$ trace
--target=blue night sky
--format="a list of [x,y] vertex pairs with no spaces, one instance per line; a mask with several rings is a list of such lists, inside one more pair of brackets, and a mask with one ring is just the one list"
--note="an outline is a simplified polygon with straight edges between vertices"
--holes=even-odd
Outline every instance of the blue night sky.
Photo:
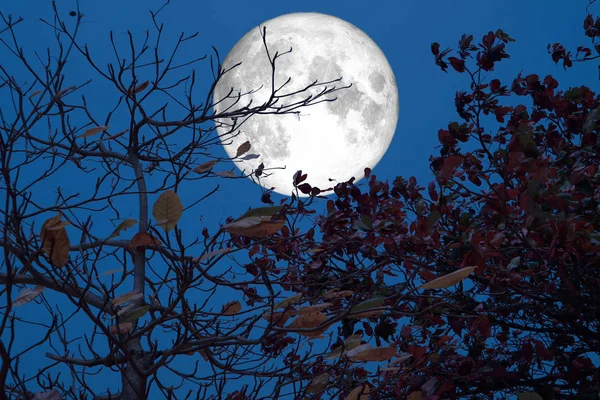
[[[488,74],[489,79],[496,78],[509,85],[519,72],[554,76],[565,90],[572,85],[597,82],[597,67],[590,63],[577,66],[566,74],[561,66],[553,63],[546,49],[548,43],[560,42],[571,49],[585,43],[582,26],[587,0],[507,0],[500,2],[473,0],[449,1],[400,0],[392,1],[330,1],[318,0],[286,1],[246,0],[210,1],[172,0],[160,18],[165,24],[165,44],[172,43],[182,31],[188,34],[200,32],[193,46],[188,48],[190,58],[211,54],[213,45],[223,58],[244,34],[266,20],[291,12],[317,12],[333,15],[354,24],[372,38],[384,52],[395,74],[399,92],[400,108],[397,129],[388,151],[373,171],[379,179],[392,181],[397,176],[415,176],[421,185],[426,186],[433,176],[429,168],[429,155],[437,153],[437,131],[458,118],[454,105],[455,92],[468,87],[467,76],[457,74],[450,68],[448,74],[443,73],[434,63],[430,48],[431,42],[438,41],[442,48],[455,47],[462,33],[473,34],[476,42],[490,30],[502,29],[517,40],[506,48],[512,58],[498,64],[496,70]],[[144,31],[152,25],[148,10],[157,8],[164,2],[155,0],[114,0],[94,1],[80,0],[80,7],[85,16],[79,41],[88,44],[97,60],[115,61],[108,37],[112,29],[117,41],[127,44],[126,30],[130,30],[141,44]],[[187,213],[178,226],[197,237],[203,225],[215,232],[228,216],[238,217],[249,208],[264,205],[260,202],[261,190],[253,181],[219,179],[220,191]],[[35,50],[42,52],[53,43],[52,29],[36,21],[38,17],[51,18],[50,0],[1,0],[0,8],[4,13],[23,17],[27,20],[18,27],[23,48],[30,54]],[[106,114],[114,103],[114,92],[102,90],[102,83],[93,83],[84,93],[88,96],[91,106],[99,115]],[[212,178],[182,187],[180,194],[185,205],[188,194],[196,199],[214,187],[218,179]],[[67,86],[80,83],[90,78],[100,80],[89,68],[75,63],[67,68]],[[198,77],[206,88],[212,83],[209,62],[196,65]],[[17,76],[20,70],[4,49],[0,47],[0,63]],[[61,176],[60,186],[73,189],[83,184],[78,177]],[[68,12],[75,8],[75,1],[59,0],[59,7],[64,13],[64,19],[69,21]],[[113,226],[99,220],[98,228],[110,233]],[[218,156],[226,157],[222,146],[214,147]],[[274,193],[272,197],[276,204],[282,197]],[[136,218],[134,208],[127,217]],[[325,210],[323,202],[314,208]],[[26,332],[21,339],[27,338],[33,332]],[[0,108],[7,100],[0,99]]]

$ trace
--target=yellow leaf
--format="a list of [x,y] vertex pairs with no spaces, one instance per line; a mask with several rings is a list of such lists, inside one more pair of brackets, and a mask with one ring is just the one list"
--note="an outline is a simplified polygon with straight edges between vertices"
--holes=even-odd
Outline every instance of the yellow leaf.
[[138,299],[143,297],[143,294],[142,294],[137,291],[131,291],[119,296],[112,300],[112,302],[113,306],[117,306],[130,301]]
[[123,317],[123,322],[132,322],[140,318],[146,314],[150,309],[150,308],[151,307],[146,305],[138,308],[129,313]]
[[268,321],[276,326],[281,327],[288,321],[290,317],[287,313],[283,312],[274,312],[273,314],[269,313],[265,313],[262,315],[262,319],[264,319]]
[[167,190],[160,195],[153,207],[153,215],[156,221],[161,221],[160,226],[167,232],[174,228],[182,215],[183,209],[183,205],[178,195],[173,190]]
[[362,385],[355,388],[350,392],[346,398],[346,400],[368,400],[370,391],[370,389],[369,385]]
[[383,347],[381,348],[377,348],[367,349],[359,352],[351,357],[349,356],[353,361],[383,361],[388,360],[395,356],[398,350],[394,347]]
[[247,141],[243,143],[237,148],[236,157],[236,158],[239,157],[249,151],[251,147],[251,145],[249,141]]
[[[313,313],[307,314],[302,314],[286,327],[292,329],[301,329],[314,328],[324,323],[327,319],[326,315],[320,312]],[[306,332],[295,332],[301,335],[309,337],[314,337],[318,336],[328,328]]]
[[451,273],[438,278],[434,279],[419,287],[419,289],[427,289],[446,288],[454,285],[460,282],[466,278],[469,274],[475,270],[475,267],[466,267]]
[[240,302],[238,301],[233,301],[226,303],[223,307],[221,313],[222,315],[229,316],[237,314],[241,311],[242,307]]
[[87,137],[92,136],[101,132],[105,130],[109,129],[109,126],[99,126],[97,127],[88,129],[79,137]]
[[319,393],[325,389],[328,386],[329,382],[329,374],[325,373],[318,375],[312,380],[310,384],[306,390],[307,393]]
[[212,169],[218,162],[217,160],[212,160],[201,164],[197,166],[192,170],[197,173],[201,173],[210,172]]
[[39,285],[35,287],[22,290],[17,297],[12,303],[12,307],[18,307],[28,303],[35,299],[44,289],[44,287]]
[[123,220],[117,227],[116,227],[108,238],[109,239],[119,236],[121,232],[130,228],[137,224],[137,220],[135,219],[129,219],[131,218]]

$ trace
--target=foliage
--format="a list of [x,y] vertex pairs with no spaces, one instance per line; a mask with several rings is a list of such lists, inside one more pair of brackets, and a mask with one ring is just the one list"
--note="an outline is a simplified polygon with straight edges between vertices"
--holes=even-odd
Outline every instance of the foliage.
[[[593,398],[600,391],[599,276],[600,232],[599,163],[600,98],[586,86],[561,90],[553,76],[519,75],[511,82],[483,78],[508,57],[507,45],[514,40],[502,30],[486,33],[477,44],[472,35],[463,35],[454,51],[431,45],[435,63],[444,71],[453,70],[470,78],[469,88],[456,94],[455,103],[459,119],[438,132],[440,151],[430,159],[434,179],[423,186],[413,177],[381,181],[366,168],[364,186],[351,180],[335,186],[333,199],[303,181],[311,179],[300,171],[293,177],[297,191],[312,195],[306,201],[294,195],[275,206],[252,209],[237,219],[231,217],[218,229],[203,228],[199,239],[177,227],[196,201],[176,194],[187,181],[231,178],[231,174],[218,175],[212,169],[230,160],[205,159],[214,128],[198,128],[233,116],[244,118],[260,112],[294,112],[273,103],[210,116],[208,104],[186,108],[193,100],[178,103],[185,111],[185,119],[169,119],[162,108],[149,110],[142,99],[168,89],[160,74],[141,83],[133,62],[100,69],[85,48],[80,46],[57,14],[53,26],[118,92],[118,103],[126,103],[130,112],[127,131],[112,135],[110,115],[99,119],[71,96],[81,85],[63,88],[62,63],[47,67],[46,81],[38,79],[25,90],[5,76],[5,87],[21,100],[17,122],[2,119],[3,209],[0,222],[4,255],[0,280],[7,303],[3,309],[0,380],[12,398],[76,398],[98,392],[111,398],[186,397],[191,382],[197,398],[249,399],[253,398],[446,399],[517,395],[523,399]],[[87,201],[60,192],[52,206],[32,201],[12,170],[34,165],[41,156],[52,159],[52,167],[39,173],[38,184],[66,165],[100,178]],[[30,302],[46,308],[53,321],[34,348],[56,339],[60,345],[47,354],[48,366],[32,378],[23,378],[18,369],[19,350],[13,348],[14,326],[28,320],[21,312]],[[90,326],[85,339],[71,339],[64,329],[71,318],[51,307],[50,290],[70,300],[72,315],[85,316]],[[561,44],[549,45],[550,56],[566,68],[599,57],[581,46],[575,58]],[[106,368],[121,375],[122,392],[109,394],[91,375]],[[139,200],[138,219],[122,218],[110,201],[120,196]],[[104,220],[112,213],[116,227],[100,233],[83,211],[98,206]],[[175,153],[166,143],[183,127],[191,127],[189,145]],[[32,134],[33,125],[47,123],[42,116],[57,124],[50,139]],[[594,42],[600,35],[599,20],[589,16],[584,21],[585,34]],[[122,272],[109,280],[101,278],[100,263],[121,265]],[[79,380],[71,384],[53,372],[55,365],[66,366]],[[137,224],[139,231],[128,240],[115,240]],[[239,158],[252,148],[246,142],[236,151]],[[43,223],[40,235],[32,235],[34,224]],[[315,100],[308,86],[305,107]],[[151,222],[149,199],[156,196]],[[154,59],[155,68],[172,68]],[[118,183],[100,187],[109,177]],[[96,163],[104,167],[101,171],[87,167]],[[261,200],[272,205],[268,191]],[[122,169],[135,176],[131,184]],[[188,357],[187,366],[173,361]],[[133,47],[132,60],[142,57]],[[28,156],[11,158],[19,150]],[[227,71],[218,66],[216,78]],[[222,268],[224,258],[234,266]],[[25,56],[14,53],[28,67]],[[131,71],[127,76],[110,71]],[[155,136],[141,135],[142,128]]]

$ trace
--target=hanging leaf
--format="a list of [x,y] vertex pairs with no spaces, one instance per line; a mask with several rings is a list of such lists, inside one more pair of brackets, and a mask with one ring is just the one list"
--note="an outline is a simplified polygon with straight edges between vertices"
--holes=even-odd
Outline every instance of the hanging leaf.
[[119,296],[112,300],[112,304],[113,306],[117,306],[130,301],[136,300],[140,298],[143,298],[143,294],[138,292],[139,291],[135,290],[126,293],[120,296]]
[[[292,329],[304,329],[317,327],[323,323],[327,320],[327,316],[320,312],[318,312],[307,314],[302,314],[286,327]],[[303,336],[312,337],[317,337],[327,329],[327,327],[316,331],[304,332],[295,332]]]
[[233,171],[221,171],[214,174],[221,177],[230,178],[236,177],[236,173]]
[[132,330],[133,326],[133,322],[124,322],[119,324],[115,325],[109,327],[109,332],[115,335],[117,334],[121,334],[128,333]]
[[56,267],[61,267],[65,265],[69,258],[69,253],[70,243],[67,232],[61,220],[63,214],[59,214],[47,220],[46,220],[42,226],[40,234],[40,240],[42,241],[44,252],[50,257],[52,265]]
[[377,297],[363,302],[353,307],[350,311],[352,315],[345,316],[346,318],[353,319],[357,319],[370,317],[375,316],[382,314],[386,310],[377,310],[371,311],[371,309],[377,308],[382,306],[385,299],[385,297]]
[[232,222],[223,226],[223,229],[227,231],[231,234],[250,237],[257,237],[259,238],[271,236],[280,230],[285,226],[285,220],[271,221],[269,217],[249,217]]
[[183,209],[183,205],[178,195],[173,190],[168,190],[163,192],[156,201],[153,207],[153,215],[155,220],[163,222],[159,225],[167,232],[174,228],[182,215]]
[[125,315],[122,320],[124,322],[132,322],[142,317],[150,310],[150,306],[146,305],[138,308]]
[[148,233],[144,232],[139,232],[135,235],[134,235],[130,242],[129,247],[134,249],[142,247],[149,248],[157,248],[161,246],[161,242],[157,239],[152,236]]
[[197,166],[193,169],[194,172],[199,173],[203,173],[210,172],[214,166],[218,163],[218,160],[212,160],[201,164]]
[[326,389],[329,383],[329,374],[325,373],[321,373],[323,374],[318,375],[312,380],[310,384],[306,390],[307,393],[319,393],[325,389]]
[[241,311],[242,307],[240,302],[238,301],[233,301],[226,303],[223,307],[221,313],[222,315],[229,316],[237,314]]
[[44,286],[38,286],[20,291],[16,299],[12,303],[12,307],[18,307],[28,303],[34,300],[44,289]]
[[120,233],[136,225],[138,220],[134,219],[125,219],[116,227],[108,238],[109,239],[119,236]]
[[223,248],[208,253],[200,257],[201,258],[194,259],[194,261],[199,261],[201,262],[213,257],[223,254],[226,254],[234,250],[233,248]]
[[144,90],[149,86],[149,81],[145,81],[133,89],[133,92],[136,93],[142,92]]
[[367,349],[357,353],[350,357],[353,361],[383,361],[388,360],[395,356],[398,350],[394,347],[383,347],[377,348]]
[[34,91],[29,97],[30,100],[34,97],[42,93],[42,90],[36,90],[38,91]]
[[346,400],[368,400],[370,391],[370,389],[369,385],[362,385],[355,388],[350,392],[346,398]]
[[419,289],[428,289],[447,288],[456,284],[460,282],[466,278],[469,274],[475,270],[475,267],[465,267],[446,275],[435,279],[419,287]]
[[108,129],[109,129],[109,126],[99,126],[97,127],[91,128],[87,130],[81,135],[78,137],[87,137],[95,135],[99,133]]
[[285,309],[292,305],[297,303],[300,302],[300,301],[302,297],[302,293],[299,293],[287,298],[276,304],[274,308],[275,310],[280,309]]
[[249,151],[251,147],[251,145],[249,141],[247,141],[243,143],[237,148],[236,157],[236,158],[239,157]]

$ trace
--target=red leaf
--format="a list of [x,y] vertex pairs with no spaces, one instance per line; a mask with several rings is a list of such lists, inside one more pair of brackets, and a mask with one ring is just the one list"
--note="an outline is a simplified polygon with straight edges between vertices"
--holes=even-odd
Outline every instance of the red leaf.
[[435,186],[435,180],[434,180],[429,183],[428,188],[429,195],[432,201],[436,202],[437,200],[438,202],[438,195]]
[[454,173],[456,169],[463,163],[463,156],[451,156],[445,159],[444,158],[444,163],[439,175],[443,179],[447,179],[451,177]]
[[465,61],[457,58],[455,57],[449,57],[448,59],[453,68],[458,72],[461,73],[465,71]]

